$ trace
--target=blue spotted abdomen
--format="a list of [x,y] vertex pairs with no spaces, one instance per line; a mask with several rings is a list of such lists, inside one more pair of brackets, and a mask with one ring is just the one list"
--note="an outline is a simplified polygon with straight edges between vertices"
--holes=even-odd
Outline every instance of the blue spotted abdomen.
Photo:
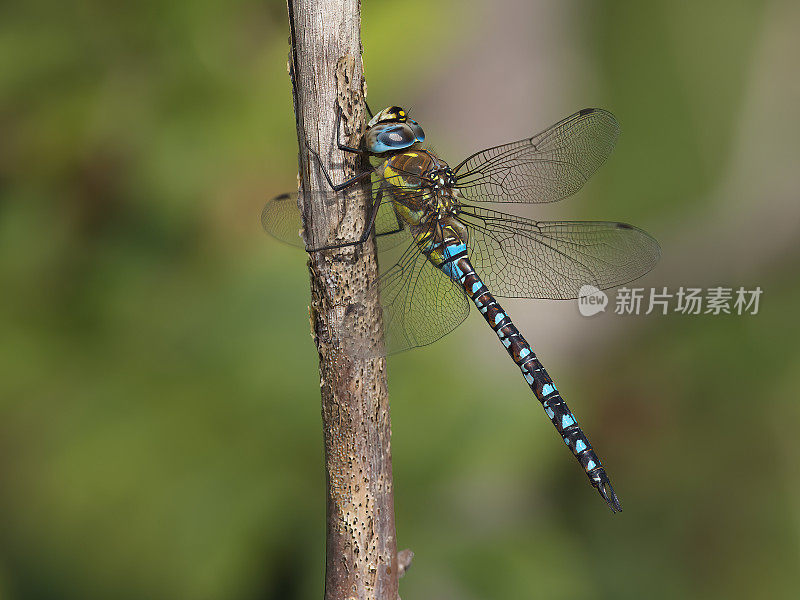
[[497,302],[477,274],[470,263],[465,244],[449,245],[443,252],[442,261],[431,259],[440,269],[461,286],[477,307],[521,371],[523,376],[563,440],[573,453],[586,473],[591,483],[614,511],[621,511],[622,507],[598,458],[585,435],[548,374],[526,341],[507,314]]

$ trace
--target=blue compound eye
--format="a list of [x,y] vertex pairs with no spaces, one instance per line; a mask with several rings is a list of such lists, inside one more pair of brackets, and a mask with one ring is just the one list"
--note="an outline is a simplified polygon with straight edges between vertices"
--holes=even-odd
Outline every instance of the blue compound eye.
[[407,124],[416,138],[416,142],[423,142],[425,139],[425,134],[423,130],[419,124],[415,121],[408,119]]
[[380,153],[403,149],[412,145],[418,141],[414,131],[405,123],[388,123],[375,126],[367,131],[366,138],[366,146],[369,151],[373,153]]

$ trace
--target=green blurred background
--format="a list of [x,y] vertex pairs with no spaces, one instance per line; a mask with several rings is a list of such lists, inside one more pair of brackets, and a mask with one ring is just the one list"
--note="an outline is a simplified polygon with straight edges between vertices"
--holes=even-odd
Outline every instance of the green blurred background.
[[[645,228],[661,240],[663,261],[639,286],[763,287],[758,316],[579,316],[575,302],[506,302],[583,424],[607,466],[626,511],[613,517],[590,487],[500,346],[476,315],[443,342],[390,360],[398,542],[416,552],[413,568],[400,583],[403,599],[796,598],[800,524],[797,429],[800,379],[798,205],[800,8],[796,2],[549,2],[366,2],[363,8],[364,59],[372,106],[409,105],[438,151],[452,163],[482,147],[525,137],[586,105],[614,111],[624,131],[613,157],[579,196],[554,207],[516,209],[526,216],[626,220]],[[46,0],[5,5],[0,16],[0,548],[0,599],[309,599],[321,597],[324,567],[324,481],[317,359],[308,328],[308,279],[304,254],[271,241],[259,228],[259,210],[269,196],[295,188],[297,149],[286,61],[288,33],[284,3],[247,0],[126,4],[89,1],[65,4]],[[469,387],[451,375],[456,365],[470,371]]]

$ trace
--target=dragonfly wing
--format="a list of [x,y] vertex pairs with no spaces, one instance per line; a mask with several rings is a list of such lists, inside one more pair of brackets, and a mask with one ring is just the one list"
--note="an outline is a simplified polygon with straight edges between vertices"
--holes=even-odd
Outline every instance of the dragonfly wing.
[[499,297],[563,299],[577,298],[580,288],[585,285],[593,285],[600,289],[606,289],[627,283],[642,276],[654,267],[660,256],[660,248],[656,240],[640,229],[623,223],[609,222],[541,222],[478,207],[466,205],[458,218],[469,227],[469,250],[472,263],[491,291]]
[[457,179],[456,186],[468,200],[480,202],[500,202],[545,203],[557,201],[576,193],[610,155],[619,133],[619,126],[613,115],[608,111],[590,108],[582,110],[566,118],[533,137],[483,150],[472,155],[453,169]]
[[[410,243],[378,256],[380,277],[373,287],[380,297],[381,315],[384,329],[385,345],[379,348],[373,341],[373,331],[364,332],[365,325],[375,321],[369,307],[351,305],[344,308],[345,317],[343,330],[352,334],[341,341],[351,355],[368,358],[390,354],[433,343],[454,329],[468,316],[470,307],[469,302],[463,291],[429,261],[412,241],[410,236],[405,230],[402,236]],[[393,253],[394,259],[387,261]]]
[[400,260],[393,264],[380,278],[380,293],[387,350],[392,353],[433,343],[452,331],[468,317],[470,307],[469,302],[462,289],[428,260],[415,245],[411,245]]
[[[371,190],[355,186],[339,192],[331,191],[320,191],[302,192],[306,197],[306,201],[325,206],[339,206],[343,203],[358,202],[365,203],[370,211],[376,200],[380,203],[374,227],[379,250],[388,249],[400,243],[404,239],[396,235],[402,230],[402,223],[397,217],[391,202],[384,196],[377,193],[377,187]],[[261,217],[262,226],[266,232],[282,242],[305,249],[306,247],[302,235],[303,228],[301,215],[298,205],[298,193],[289,193],[280,195],[268,201],[262,210]],[[335,230],[324,239],[310,240],[312,248],[317,248],[357,240],[339,239]],[[340,226],[337,222],[336,229]]]
[[[433,343],[457,327],[469,313],[469,302],[462,290],[428,260],[419,250],[409,232],[398,218],[391,202],[383,199],[376,218],[375,228],[378,251],[379,278],[368,286],[367,297],[380,298],[379,315],[374,314],[375,308],[357,303],[350,303],[335,307],[332,317],[342,323],[338,330],[346,332],[337,343],[351,355],[363,358],[371,358]],[[305,248],[300,233],[301,223],[296,194],[284,194],[269,201],[262,212],[262,225],[267,232],[282,241]],[[312,192],[312,200],[322,202],[341,201],[336,192]],[[385,344],[379,345],[376,341],[375,323],[379,322],[378,317],[384,322]]]
[[306,248],[302,236],[302,221],[296,192],[291,194],[282,194],[268,201],[263,208],[261,215],[261,224],[265,231],[280,241],[297,247]]

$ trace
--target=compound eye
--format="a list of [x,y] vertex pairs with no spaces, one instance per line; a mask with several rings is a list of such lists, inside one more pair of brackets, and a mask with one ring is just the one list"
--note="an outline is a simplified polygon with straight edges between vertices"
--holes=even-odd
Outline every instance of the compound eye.
[[425,138],[425,134],[423,130],[419,124],[415,120],[408,119],[407,124],[410,129],[416,138],[416,142],[424,142]]
[[373,153],[380,153],[407,148],[416,142],[416,137],[409,127],[405,124],[383,124],[375,127],[367,131],[366,140],[366,146],[369,151]]
[[397,148],[404,148],[414,143],[415,137],[413,133],[408,127],[402,126],[388,128],[379,134],[377,140],[382,144],[388,147]]

